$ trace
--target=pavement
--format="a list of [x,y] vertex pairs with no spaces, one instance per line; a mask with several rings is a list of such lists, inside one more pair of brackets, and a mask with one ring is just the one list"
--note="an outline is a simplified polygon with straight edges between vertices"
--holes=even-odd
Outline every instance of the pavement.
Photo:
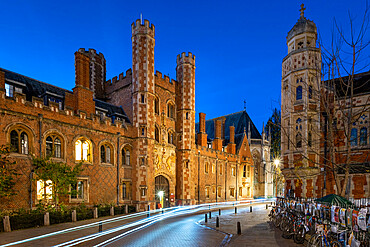
[[[268,219],[268,214],[271,208],[266,210],[266,204],[261,203],[257,204],[252,204],[253,209],[250,213],[250,205],[240,206],[236,215],[233,208],[223,209],[220,216],[218,214],[218,210],[212,212],[212,217],[206,224],[204,221],[204,215],[208,210],[194,216],[186,218],[185,216],[162,223],[155,223],[152,229],[149,227],[129,235],[120,241],[110,246],[148,246],[147,243],[151,246],[177,246],[181,245],[186,246],[280,246],[288,247],[299,246],[303,247],[303,245],[296,245],[292,239],[285,239],[281,237],[281,231],[269,224]],[[6,233],[0,233],[0,245],[38,236],[73,227],[92,223],[120,216],[115,216],[54,225],[14,231]],[[98,226],[91,228],[60,235],[25,243],[17,246],[52,246],[56,244],[80,237],[83,234],[89,235],[98,231]],[[135,220],[131,219],[123,222],[116,222],[110,225],[103,225],[103,230],[123,224]],[[241,223],[241,235],[237,235],[237,222]],[[220,226],[216,228],[216,218],[218,215],[220,220]],[[147,242],[143,241],[147,238]]]
[[[266,204],[262,203],[258,204],[252,204],[252,212],[250,212],[250,206],[243,207],[239,207],[235,215],[235,211],[225,213],[221,212],[221,216],[218,215],[218,212],[213,212],[212,218],[205,224],[204,219],[200,224],[213,229],[213,230],[223,232],[229,234],[230,239],[226,246],[249,246],[270,247],[277,246],[292,247],[299,246],[303,247],[303,245],[298,245],[294,243],[293,239],[285,239],[281,237],[282,233],[279,229],[276,229],[273,225],[269,223],[269,219],[268,215],[271,209],[270,206],[266,211]],[[237,235],[237,222],[240,222],[241,228],[241,235]],[[216,227],[216,217],[219,216],[219,227]]]

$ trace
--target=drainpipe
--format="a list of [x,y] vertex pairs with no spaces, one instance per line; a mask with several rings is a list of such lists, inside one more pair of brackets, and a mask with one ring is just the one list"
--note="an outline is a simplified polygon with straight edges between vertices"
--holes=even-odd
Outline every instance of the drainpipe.
[[119,158],[120,150],[120,132],[117,132],[117,206],[119,206],[120,187],[120,156]]
[[200,203],[200,152],[198,149],[198,206]]
[[227,158],[226,156],[225,169],[225,203],[227,200]]
[[216,204],[218,201],[218,194],[217,179],[218,171],[217,167],[218,163],[217,165],[218,161],[217,163],[218,159],[218,157],[216,154],[217,159],[216,160]]

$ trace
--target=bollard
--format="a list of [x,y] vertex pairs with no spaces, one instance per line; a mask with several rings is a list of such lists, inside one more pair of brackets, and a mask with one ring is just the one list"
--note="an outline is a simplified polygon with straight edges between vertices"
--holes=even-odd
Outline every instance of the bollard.
[[237,234],[240,235],[241,235],[241,227],[240,222],[237,222]]
[[266,209],[268,209],[268,204],[266,204]]
[[252,212],[252,206],[250,206],[250,212]]
[[211,209],[211,205],[209,205],[209,211]]
[[219,215],[221,215],[221,209],[219,209]]
[[150,205],[148,205],[148,210],[147,217],[150,217]]
[[128,204],[126,204],[125,207],[125,214],[128,214]]
[[237,214],[237,207],[235,207],[235,214]]
[[162,208],[162,215],[164,213],[163,206]]
[[99,222],[99,232],[102,232],[102,222]]
[[205,223],[207,223],[207,212],[205,215]]
[[274,202],[271,202],[271,206],[273,203]]
[[50,221],[49,212],[46,212],[44,215],[44,226],[49,226],[50,225]]
[[114,216],[114,208],[113,205],[110,209],[110,216]]
[[219,226],[219,217],[217,215],[216,222],[216,228],[220,227]]
[[209,211],[209,219],[211,219],[211,211]]
[[72,222],[76,222],[77,221],[77,217],[76,210],[73,210],[72,213]]
[[4,216],[3,218],[3,222],[4,232],[11,232],[11,229],[10,220],[9,216]]
[[93,212],[93,218],[96,219],[98,218],[98,208],[96,207],[94,207]]

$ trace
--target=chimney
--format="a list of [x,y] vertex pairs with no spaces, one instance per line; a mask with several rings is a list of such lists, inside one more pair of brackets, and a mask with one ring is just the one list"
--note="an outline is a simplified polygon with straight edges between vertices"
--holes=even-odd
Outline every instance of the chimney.
[[222,146],[221,131],[221,120],[219,119],[215,121],[215,139],[213,141],[213,148],[216,150],[220,151],[222,150]]
[[230,126],[229,128],[230,136],[230,140],[228,144],[227,149],[228,153],[235,154],[236,150],[235,137],[235,128],[234,126]]
[[5,90],[5,73],[2,71],[0,71],[0,90],[3,89],[1,90]]
[[77,114],[80,111],[85,112],[89,117],[95,113],[95,103],[93,100],[93,92],[89,89],[90,81],[90,76],[89,58],[79,51],[75,53],[75,80],[76,78],[75,85],[77,85],[73,88],[74,102],[74,109]]
[[207,146],[207,136],[205,126],[205,118],[206,114],[204,113],[199,113],[199,133],[197,134],[198,136],[198,145],[205,147]]

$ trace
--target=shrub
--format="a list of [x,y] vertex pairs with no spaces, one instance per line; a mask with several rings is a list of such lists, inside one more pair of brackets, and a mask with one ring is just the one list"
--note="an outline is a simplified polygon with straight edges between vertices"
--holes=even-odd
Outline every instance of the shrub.
[[132,213],[136,212],[136,207],[132,205],[129,205],[128,208],[128,213]]
[[70,211],[51,211],[50,213],[49,211],[50,224],[57,224],[61,223],[70,222],[72,221],[72,212]]
[[29,211],[27,212],[16,213],[16,214],[10,216],[10,222],[12,230],[16,230],[19,229],[36,227],[43,226],[44,220],[44,214],[36,211]]

